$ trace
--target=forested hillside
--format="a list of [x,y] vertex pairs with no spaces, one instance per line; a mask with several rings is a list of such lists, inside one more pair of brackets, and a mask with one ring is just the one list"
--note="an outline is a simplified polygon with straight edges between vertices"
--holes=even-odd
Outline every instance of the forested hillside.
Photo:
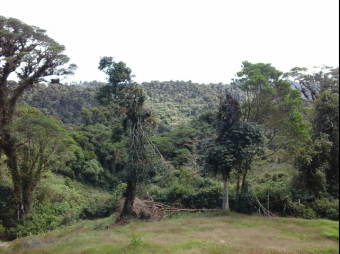
[[94,81],[88,84],[86,82],[81,85],[65,85],[57,83],[51,83],[47,85],[43,84],[37,84],[26,93],[22,100],[29,105],[40,109],[45,115],[59,118],[65,125],[72,126],[78,126],[83,123],[82,112],[83,108],[97,107],[97,103],[95,99],[95,95],[99,86],[105,85]]
[[[163,82],[154,81],[149,83],[143,83],[142,86],[148,96],[148,100],[147,104],[151,107],[157,119],[161,129],[167,129],[187,123],[193,118],[212,110],[216,110],[218,105],[220,96],[227,93],[231,94],[240,101],[244,101],[245,97],[235,84],[234,86],[219,84],[197,84],[190,82],[177,81]],[[56,83],[44,84],[38,84],[25,94],[23,101],[32,106],[39,108],[45,115],[57,117],[65,124],[69,126],[78,126],[84,123],[82,114],[82,110],[99,106],[94,98],[99,88],[106,84],[95,81],[90,82],[84,82],[77,85],[55,84]]]
[[[44,30],[29,26],[17,19],[0,17],[0,236],[9,239],[47,232],[85,220],[91,220],[115,215],[118,226],[127,223],[133,219],[150,220],[161,220],[165,218],[165,210],[171,212],[189,209],[216,209],[263,216],[300,217],[306,219],[326,218],[339,221],[339,68],[324,66],[311,72],[304,68],[296,67],[286,74],[267,63],[253,63],[244,61],[231,84],[197,84],[180,81],[138,83],[134,81],[131,69],[122,61],[116,62],[112,56],[101,57],[98,69],[107,75],[107,84],[94,81],[74,85],[60,84],[57,78],[47,85],[42,82],[48,77],[72,75],[76,68],[63,53],[65,48],[47,36]],[[8,79],[13,74],[17,75],[17,82]]]
[[244,101],[244,97],[237,86],[233,86],[221,84],[197,84],[190,82],[177,81],[163,82],[154,81],[149,83],[141,83],[150,100],[148,103],[152,108],[161,126],[166,128],[178,126],[187,122],[194,117],[197,117],[209,111],[216,110],[218,105],[220,96],[227,93],[231,94],[240,101]]

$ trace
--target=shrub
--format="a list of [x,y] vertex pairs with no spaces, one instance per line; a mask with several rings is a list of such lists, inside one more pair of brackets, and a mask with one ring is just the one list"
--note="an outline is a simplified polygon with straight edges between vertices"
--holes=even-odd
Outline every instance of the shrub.
[[256,198],[253,194],[249,193],[245,193],[238,196],[232,196],[230,200],[230,209],[236,212],[245,214],[249,214],[249,215],[257,212],[258,208],[257,201],[256,203]]
[[200,191],[183,196],[182,200],[182,204],[187,208],[202,209],[213,209],[220,208],[222,204],[223,197],[221,188],[217,186],[213,186],[209,188],[201,189]]
[[322,199],[318,199],[314,201],[311,205],[318,217],[323,218],[339,221],[339,200],[331,200],[324,198]]
[[14,201],[14,194],[12,188],[11,188],[7,186],[0,186],[0,221],[2,221],[2,225],[7,229],[18,226],[17,225],[17,221],[15,220],[16,216],[16,207]]
[[69,222],[68,218],[75,215],[74,211],[78,209],[78,206],[73,202],[64,202],[52,203],[46,201],[34,205],[31,212],[23,219],[17,230],[20,236],[25,236],[35,234],[44,233],[48,231],[53,230]]
[[311,220],[316,218],[317,217],[315,211],[311,208],[306,208],[302,207],[300,211],[300,216],[298,217],[302,217],[302,218]]
[[93,200],[82,209],[79,215],[79,218],[85,220],[89,220],[103,218],[109,217],[111,214],[115,212],[117,208],[117,204],[116,200],[110,199],[106,200],[102,200],[94,198]]
[[125,184],[120,184],[110,198],[106,199],[100,199],[95,196],[86,206],[84,206],[79,215],[80,220],[81,219],[95,219],[108,217],[117,210],[118,204],[124,190],[125,190],[126,186]]

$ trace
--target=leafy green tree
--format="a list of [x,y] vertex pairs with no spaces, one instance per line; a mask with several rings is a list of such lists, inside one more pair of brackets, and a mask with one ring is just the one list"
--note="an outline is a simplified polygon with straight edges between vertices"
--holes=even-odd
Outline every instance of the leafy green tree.
[[50,169],[55,169],[62,165],[63,165],[63,153],[66,152],[66,145],[63,141],[65,137],[64,131],[60,124],[57,120],[44,116],[39,110],[28,106],[19,106],[16,111],[12,123],[5,127],[11,130],[11,133],[18,147],[17,152],[18,173],[20,177],[20,183],[21,191],[20,195],[22,199],[26,214],[30,212],[30,210],[34,195],[34,191],[39,183],[43,173]]
[[[46,35],[45,31],[37,27],[30,26],[17,19],[0,16],[0,150],[4,151],[7,157],[7,165],[11,173],[14,189],[15,202],[17,206],[18,213],[20,218],[29,209],[29,205],[25,199],[24,193],[26,188],[24,182],[22,171],[20,167],[18,147],[20,147],[16,138],[9,126],[13,123],[17,102],[27,89],[32,88],[34,83],[39,82],[43,78],[52,75],[66,75],[72,73],[77,66],[71,65],[67,68],[61,68],[70,60],[67,56],[62,54],[65,48]],[[13,85],[7,80],[11,74],[16,74],[20,81]]]
[[238,196],[245,190],[246,184],[247,175],[255,158],[259,156],[264,154],[265,148],[265,143],[266,139],[262,127],[258,125],[250,123],[237,123],[224,135],[225,145],[232,147],[232,152],[234,160],[233,168],[237,171],[237,185],[236,192]]
[[292,89],[291,83],[286,80],[282,72],[278,70],[269,64],[259,63],[255,64],[245,61],[242,65],[242,70],[237,73],[238,79],[235,79],[233,83],[239,86],[246,96],[246,100],[242,105],[242,109],[243,121],[256,123],[263,126],[269,139],[269,143],[274,151],[287,146],[295,146],[307,139],[307,128],[304,117],[301,112],[303,112],[303,101],[299,91]]
[[265,138],[261,128],[253,124],[240,122],[241,116],[241,109],[238,101],[233,98],[229,95],[227,95],[225,100],[221,100],[218,117],[218,137],[214,140],[209,141],[203,145],[206,168],[216,174],[221,174],[224,184],[224,192],[222,210],[229,210],[229,181],[231,172],[234,168],[238,173],[238,185],[237,189],[238,195],[240,190],[240,176],[243,171],[243,179],[242,188],[244,188],[247,173],[251,168],[251,164],[255,156],[262,154],[264,149]]
[[310,198],[319,198],[323,196],[327,193],[331,194],[334,198],[339,198],[339,94],[328,91],[318,95],[317,99],[313,103],[313,112],[312,131],[310,140],[307,144],[299,153],[297,157],[297,168],[299,169],[300,173],[296,181],[300,189],[305,190],[310,193]]

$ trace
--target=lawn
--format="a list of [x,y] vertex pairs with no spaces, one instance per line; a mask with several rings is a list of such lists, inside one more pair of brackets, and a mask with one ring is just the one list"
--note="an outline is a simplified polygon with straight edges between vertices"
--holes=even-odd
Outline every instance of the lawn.
[[291,218],[266,218],[255,216],[248,216],[231,213],[207,213],[194,215],[180,214],[172,218],[159,222],[148,222],[134,221],[124,226],[108,229],[115,218],[110,218],[93,221],[84,221],[46,234],[19,239],[11,243],[9,247],[0,249],[0,253],[33,254],[43,253],[60,254],[137,254],[160,254],[164,253],[171,254],[213,254],[234,253],[240,254],[244,253],[263,254],[334,254],[339,253],[339,223],[326,220],[306,220]]

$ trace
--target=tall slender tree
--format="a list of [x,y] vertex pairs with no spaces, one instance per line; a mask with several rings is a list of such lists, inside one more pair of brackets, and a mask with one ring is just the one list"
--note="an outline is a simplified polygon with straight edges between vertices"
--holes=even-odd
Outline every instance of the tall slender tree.
[[152,115],[151,110],[145,107],[146,95],[142,88],[132,80],[131,70],[122,62],[115,62],[112,57],[105,57],[101,59],[99,69],[105,72],[108,76],[109,85],[102,87],[97,95],[97,99],[101,105],[111,105],[113,117],[121,116],[122,121],[122,125],[125,131],[123,134],[127,140],[127,147],[128,159],[124,169],[127,186],[125,193],[124,192],[125,201],[121,217],[136,215],[133,209],[134,202],[136,196],[137,184],[142,182],[147,173],[151,170],[159,166],[158,163],[160,154],[148,136],[157,125]]

